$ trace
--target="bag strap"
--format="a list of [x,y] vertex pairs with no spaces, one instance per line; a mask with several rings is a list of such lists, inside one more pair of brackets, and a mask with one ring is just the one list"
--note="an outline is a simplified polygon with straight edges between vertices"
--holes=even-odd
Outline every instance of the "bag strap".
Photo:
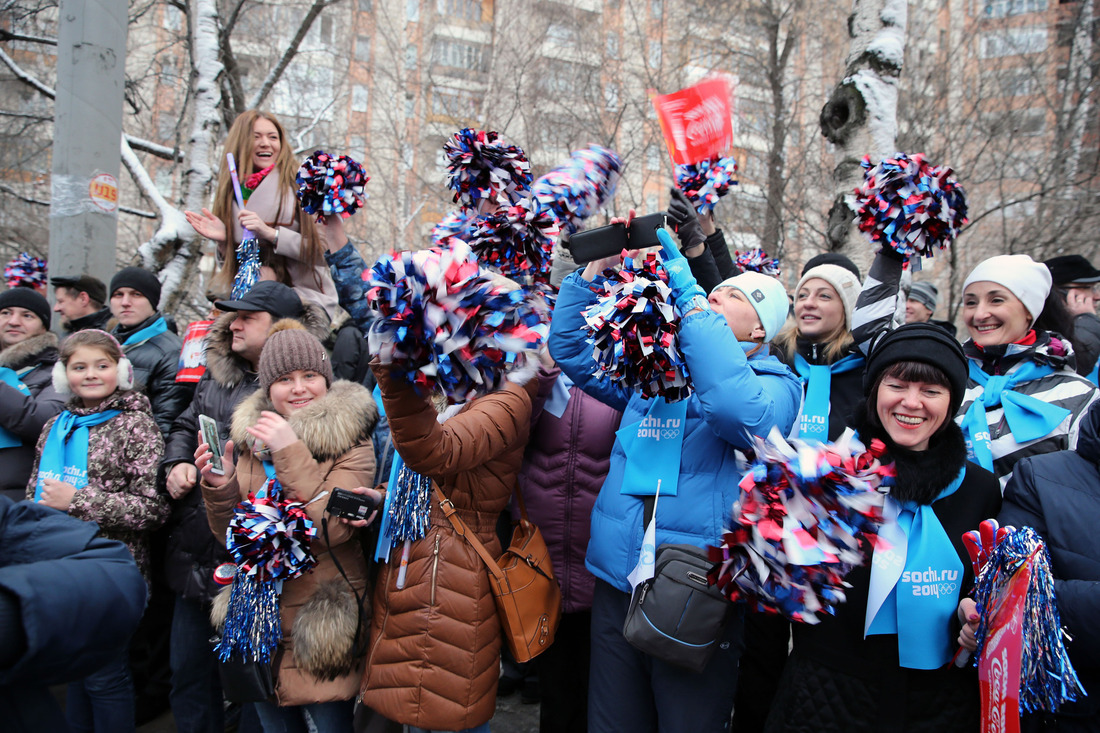
[[455,506],[442,492],[433,481],[433,489],[441,510],[450,523],[457,534],[464,538],[481,558],[492,575],[499,580],[504,580],[503,572],[484,546],[470,530],[463,520],[457,516]]

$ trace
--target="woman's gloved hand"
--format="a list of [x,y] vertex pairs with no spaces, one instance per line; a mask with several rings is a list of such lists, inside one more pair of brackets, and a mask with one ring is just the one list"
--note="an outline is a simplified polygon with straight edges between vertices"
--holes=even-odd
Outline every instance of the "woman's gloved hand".
[[707,308],[706,294],[698,284],[691,272],[689,264],[682,254],[675,246],[670,235],[663,229],[658,229],[657,236],[661,243],[664,259],[664,266],[669,274],[669,284],[671,289],[672,303],[678,307],[684,315],[694,308]]
[[670,202],[667,210],[669,220],[674,226],[681,243],[681,248],[685,250],[698,246],[704,245],[706,239],[694,206],[688,197],[678,188],[674,186],[670,190]]

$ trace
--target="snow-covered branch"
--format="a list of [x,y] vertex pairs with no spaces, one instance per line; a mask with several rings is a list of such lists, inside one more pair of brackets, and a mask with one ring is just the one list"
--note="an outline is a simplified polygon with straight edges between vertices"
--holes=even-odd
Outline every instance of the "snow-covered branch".
[[35,36],[18,33],[8,30],[0,29],[0,41],[19,41],[31,43],[37,43],[47,45],[57,45],[57,41],[55,38]]
[[182,162],[184,159],[184,154],[181,150],[163,145],[141,138],[126,133],[125,138],[131,148],[145,152],[167,160],[173,160]]
[[56,95],[55,90],[43,83],[20,67],[7,53],[0,49],[0,59],[13,73],[19,80],[34,88],[44,95],[51,99],[55,99]]

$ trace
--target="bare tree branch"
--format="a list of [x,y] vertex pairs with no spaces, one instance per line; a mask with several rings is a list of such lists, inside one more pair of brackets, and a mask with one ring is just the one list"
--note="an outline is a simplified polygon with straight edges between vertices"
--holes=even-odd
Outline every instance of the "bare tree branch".
[[329,3],[329,0],[316,0],[306,13],[296,33],[284,51],[277,64],[272,69],[257,92],[248,105],[248,109],[258,109],[264,102],[272,89],[282,76],[287,67],[296,54],[301,43],[309,31],[314,21]]
[[15,75],[19,80],[34,88],[41,93],[51,99],[55,99],[56,94],[54,89],[46,85],[24,70],[6,53],[0,48],[0,59]]
[[9,30],[0,29],[0,41],[20,41],[32,43],[37,43],[57,46],[57,40],[53,38],[27,35],[13,32]]

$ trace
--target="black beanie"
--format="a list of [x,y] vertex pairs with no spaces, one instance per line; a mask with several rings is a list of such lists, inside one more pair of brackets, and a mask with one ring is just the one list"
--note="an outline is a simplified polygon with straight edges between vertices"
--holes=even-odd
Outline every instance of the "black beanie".
[[905,361],[919,362],[935,366],[945,374],[949,382],[951,396],[949,420],[956,415],[962,402],[968,379],[968,363],[960,343],[942,327],[926,323],[913,323],[904,325],[885,334],[874,342],[864,370],[863,381],[864,394],[868,396],[882,372],[893,364]]
[[34,313],[40,319],[47,331],[50,327],[52,314],[50,306],[46,298],[31,288],[19,286],[0,293],[0,309],[15,307],[23,308]]
[[144,269],[137,267],[127,267],[116,273],[110,282],[109,293],[111,297],[119,288],[127,287],[137,291],[146,297],[154,309],[158,309],[161,292],[161,284],[154,274]]
[[842,267],[850,272],[861,282],[863,279],[859,269],[851,259],[841,253],[833,252],[827,252],[816,255],[806,262],[800,274],[805,275],[807,271],[820,265],[831,264]]

